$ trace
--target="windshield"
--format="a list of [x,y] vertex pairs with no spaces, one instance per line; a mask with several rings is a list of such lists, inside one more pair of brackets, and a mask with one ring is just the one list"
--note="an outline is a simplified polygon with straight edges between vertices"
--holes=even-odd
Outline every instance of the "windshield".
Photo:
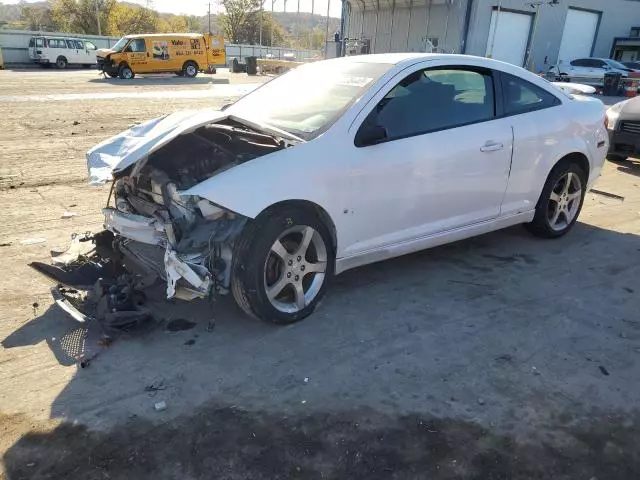
[[129,39],[125,37],[122,37],[111,49],[115,52],[120,52],[123,50]]
[[241,99],[232,106],[233,113],[244,114],[250,119],[278,128],[308,140],[317,136],[330,127],[347,108],[361,96],[361,94],[394,65],[388,64],[344,62],[340,61],[312,63],[299,67],[275,79]]
[[622,70],[626,70],[629,68],[617,61],[613,60],[607,60],[608,65],[609,65],[613,68]]

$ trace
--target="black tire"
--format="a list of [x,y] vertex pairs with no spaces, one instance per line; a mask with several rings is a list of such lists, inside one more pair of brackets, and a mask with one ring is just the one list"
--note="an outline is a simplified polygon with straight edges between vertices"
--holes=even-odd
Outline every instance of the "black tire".
[[68,62],[66,58],[62,56],[59,56],[56,61],[56,68],[61,69],[66,69],[68,65]]
[[628,157],[623,156],[619,155],[608,154],[607,156],[607,160],[608,160],[615,163],[625,163]]
[[107,75],[112,78],[117,78],[119,74],[111,72],[106,72]]
[[[533,221],[525,225],[526,230],[539,237],[546,238],[558,238],[567,234],[574,226],[578,218],[582,208],[586,192],[587,180],[587,175],[580,165],[569,160],[563,160],[554,167],[548,177],[535,209],[535,215]],[[559,230],[553,229],[549,220],[549,209],[552,205],[551,195],[554,188],[563,177],[569,173],[573,173],[578,177],[580,184],[582,193],[580,197],[577,212],[571,221],[563,228]]]
[[135,74],[128,65],[125,64],[120,66],[118,75],[120,79],[133,79],[135,76]]
[[195,62],[191,61],[187,61],[183,66],[183,70],[182,71],[184,76],[188,78],[193,78],[197,76],[198,72],[198,66]]
[[[334,270],[335,253],[332,238],[327,227],[313,210],[290,207],[282,208],[265,212],[246,226],[235,247],[232,269],[231,290],[238,305],[249,315],[267,322],[278,324],[289,324],[303,319],[313,312],[323,297]],[[303,226],[311,227],[319,234],[326,248],[327,262],[324,280],[316,295],[307,306],[293,313],[284,312],[276,308],[267,297],[265,281],[265,269],[272,245],[288,229]]]

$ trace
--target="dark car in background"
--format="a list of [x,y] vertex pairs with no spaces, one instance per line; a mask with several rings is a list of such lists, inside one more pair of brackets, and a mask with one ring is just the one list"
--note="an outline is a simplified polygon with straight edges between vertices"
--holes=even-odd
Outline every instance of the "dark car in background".
[[640,72],[640,61],[630,61],[628,62],[621,62],[624,66],[634,71],[639,72]]

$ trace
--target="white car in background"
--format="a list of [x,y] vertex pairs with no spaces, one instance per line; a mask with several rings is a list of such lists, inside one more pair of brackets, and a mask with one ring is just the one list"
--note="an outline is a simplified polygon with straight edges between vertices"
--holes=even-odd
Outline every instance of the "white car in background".
[[95,242],[114,250],[113,260],[153,272],[167,282],[167,296],[190,299],[231,291],[238,304],[249,314],[274,323],[290,323],[306,317],[316,308],[332,276],[359,266],[519,224],[540,237],[557,238],[570,231],[578,218],[585,194],[599,176],[608,147],[604,107],[600,100],[580,95],[571,96],[545,80],[521,68],[485,58],[438,54],[385,54],[348,57],[306,64],[262,86],[222,111],[180,112],[143,123],[96,146],[87,153],[91,183],[114,182],[105,215],[105,228]]
[[601,86],[604,82],[604,75],[607,73],[620,73],[622,77],[627,77],[632,70],[621,63],[615,60],[603,58],[582,58],[573,60],[568,64],[561,64],[550,67],[549,71],[555,74],[558,79],[562,79],[563,81],[593,84]]
[[59,69],[64,69],[71,65],[79,65],[87,67],[96,65],[96,56],[97,46],[90,41],[78,38],[45,36],[33,36],[30,40],[28,49],[31,60],[36,63],[46,66],[54,65]]

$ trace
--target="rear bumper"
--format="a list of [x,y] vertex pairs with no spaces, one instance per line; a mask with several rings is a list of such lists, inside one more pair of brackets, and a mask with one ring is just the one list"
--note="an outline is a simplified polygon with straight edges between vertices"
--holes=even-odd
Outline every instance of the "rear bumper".
[[608,154],[626,157],[633,156],[640,156],[640,135],[623,132],[609,130],[610,144]]

